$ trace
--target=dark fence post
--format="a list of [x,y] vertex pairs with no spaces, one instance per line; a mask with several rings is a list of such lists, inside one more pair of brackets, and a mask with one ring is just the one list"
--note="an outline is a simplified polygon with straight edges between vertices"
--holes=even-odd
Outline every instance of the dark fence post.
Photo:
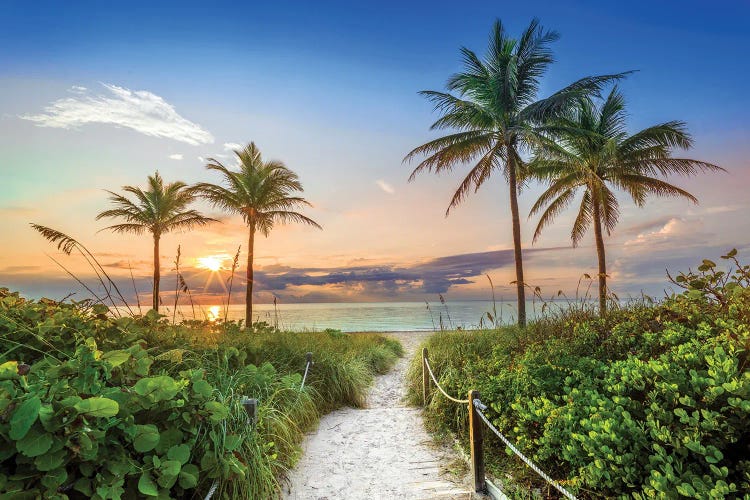
[[475,390],[470,390],[468,394],[469,404],[468,402],[469,418],[470,445],[472,469],[475,492],[486,493],[485,471],[483,452],[483,423],[478,414],[473,401],[480,398],[479,392]]
[[257,423],[258,400],[254,398],[243,397],[241,403],[245,410],[247,414],[247,422],[254,427]]
[[423,392],[423,403],[426,407],[429,393],[430,383],[430,379],[428,369],[426,364],[428,357],[428,350],[426,347],[422,349],[422,358]]

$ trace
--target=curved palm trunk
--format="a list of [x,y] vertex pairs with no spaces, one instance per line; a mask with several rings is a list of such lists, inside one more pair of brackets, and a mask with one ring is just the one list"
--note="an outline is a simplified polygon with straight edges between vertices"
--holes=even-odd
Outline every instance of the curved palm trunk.
[[598,280],[599,302],[600,315],[604,316],[606,314],[607,304],[606,264],[606,260],[601,221],[601,213],[599,196],[595,195],[593,201],[593,208],[594,230],[598,261]]
[[510,191],[510,200],[512,220],[512,225],[516,274],[517,297],[518,305],[518,325],[524,328],[526,324],[525,293],[525,287],[523,274],[522,251],[521,244],[520,221],[517,196],[517,182],[515,161],[512,158],[512,153],[509,153],[509,161],[508,176]]
[[153,266],[154,266],[153,273],[153,291],[152,289],[153,301],[152,308],[158,312],[159,308],[159,300],[160,278],[160,260],[159,256],[160,236],[154,233],[154,252],[153,257],[154,261]]
[[246,328],[250,328],[252,325],[252,304],[253,282],[254,239],[255,229],[251,227],[249,233],[248,247],[247,270],[246,276],[247,280],[246,297],[246,311],[245,322]]

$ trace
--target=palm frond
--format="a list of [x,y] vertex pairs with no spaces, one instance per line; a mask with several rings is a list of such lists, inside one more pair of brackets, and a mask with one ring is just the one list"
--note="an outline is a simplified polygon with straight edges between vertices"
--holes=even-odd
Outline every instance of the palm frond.
[[544,228],[552,222],[557,215],[567,208],[572,201],[575,195],[575,191],[572,189],[567,189],[549,204],[541,216],[534,233],[532,242],[536,242],[540,236]]
[[623,79],[633,71],[614,74],[584,77],[571,84],[548,97],[534,102],[528,105],[519,112],[520,121],[527,121],[535,123],[543,123],[563,114],[579,103],[583,99],[589,99],[599,95],[602,89],[608,84]]
[[482,185],[490,176],[497,163],[498,157],[502,158],[504,154],[502,144],[498,142],[495,146],[486,152],[475,166],[470,171],[458,187],[454,193],[445,214],[447,218],[451,209],[457,207],[465,198],[472,189],[477,192]]
[[651,194],[662,197],[683,197],[697,204],[698,200],[695,196],[685,190],[667,182],[656,178],[635,174],[624,174],[617,177],[616,185],[633,196],[633,191],[637,190],[645,194]]
[[593,221],[593,210],[591,192],[587,190],[585,191],[580,204],[578,213],[574,222],[571,233],[571,239],[574,247],[578,246],[583,237]]
[[144,233],[143,232],[148,228],[141,224],[125,223],[117,224],[100,229],[98,232],[108,230],[119,233],[130,233],[139,235]]

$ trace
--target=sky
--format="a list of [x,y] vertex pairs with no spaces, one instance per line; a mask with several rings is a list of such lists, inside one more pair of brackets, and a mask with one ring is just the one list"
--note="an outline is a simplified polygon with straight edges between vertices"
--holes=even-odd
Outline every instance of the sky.
[[[84,243],[118,282],[135,285],[146,301],[150,285],[152,245],[149,237],[98,232],[106,225],[94,217],[108,206],[106,191],[143,183],[157,169],[167,181],[218,181],[204,166],[208,156],[231,162],[232,149],[254,140],[266,158],[280,159],[299,175],[312,206],[304,212],[324,227],[280,226],[256,241],[256,301],[269,302],[416,301],[443,295],[449,300],[490,298],[489,275],[499,298],[513,298],[512,242],[507,187],[499,175],[445,218],[445,208],[466,167],[443,176],[423,175],[409,183],[412,166],[401,162],[408,151],[439,134],[428,127],[439,117],[417,91],[443,89],[448,76],[461,69],[460,46],[483,53],[493,21],[499,17],[512,35],[520,33],[534,16],[562,37],[552,46],[557,60],[542,81],[541,98],[582,76],[636,70],[621,86],[628,103],[630,131],[670,120],[685,120],[696,142],[688,156],[721,165],[727,173],[672,181],[696,194],[701,203],[655,198],[639,209],[620,193],[622,213],[618,228],[606,239],[611,287],[618,295],[661,294],[667,287],[664,271],[678,272],[736,247],[750,261],[750,147],[748,122],[750,62],[749,2],[743,0],[714,2],[676,1],[652,2],[542,1],[505,4],[478,1],[464,6],[451,2],[188,2],[40,2],[0,1],[0,259],[0,284],[30,297],[61,298],[71,291],[86,296],[53,259],[87,282],[92,275],[80,257],[63,255],[28,226],[32,222],[59,229]],[[175,251],[181,246],[181,267],[198,300],[208,303],[222,302],[232,259],[239,246],[243,263],[247,232],[242,222],[199,202],[196,207],[222,222],[200,230],[166,235],[161,241],[163,288],[173,288]],[[569,241],[573,210],[562,214],[533,246],[534,219],[521,219],[527,282],[547,295],[576,293],[582,274],[596,272],[592,233],[574,250]],[[520,196],[521,213],[526,215],[543,186],[531,185]],[[204,268],[208,256],[223,267],[217,274]],[[243,283],[244,264],[235,283]]]

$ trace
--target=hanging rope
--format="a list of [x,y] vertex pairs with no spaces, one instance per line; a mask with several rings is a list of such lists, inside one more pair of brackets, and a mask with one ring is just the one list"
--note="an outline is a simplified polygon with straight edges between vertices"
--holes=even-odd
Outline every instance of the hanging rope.
[[527,465],[546,481],[567,498],[571,500],[577,500],[577,498],[560,485],[557,482],[544,472],[514,446],[488,419],[484,414],[483,411],[487,410],[487,406],[482,403],[480,399],[474,399],[473,403],[477,413],[484,422],[497,436],[509,448]]
[[212,485],[206,496],[205,496],[204,500],[210,500],[213,495],[215,492],[218,486],[218,480],[216,480]]
[[428,371],[428,372],[435,385],[442,394],[449,400],[459,404],[469,404],[469,399],[464,400],[458,399],[453,397],[446,393],[446,391],[441,387],[433,373],[427,358],[423,358]]

